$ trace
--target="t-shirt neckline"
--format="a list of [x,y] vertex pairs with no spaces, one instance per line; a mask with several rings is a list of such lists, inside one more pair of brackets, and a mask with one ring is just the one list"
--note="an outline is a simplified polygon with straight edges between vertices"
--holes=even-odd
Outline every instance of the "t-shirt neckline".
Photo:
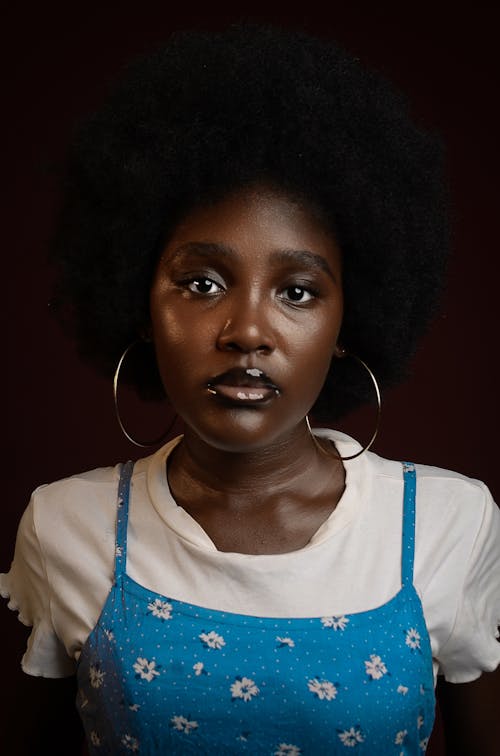
[[[336,507],[315,533],[306,545],[294,551],[276,554],[248,554],[219,551],[212,540],[198,522],[184,509],[176,503],[171,493],[167,476],[167,458],[183,437],[179,436],[166,444],[150,457],[146,472],[148,491],[155,510],[161,519],[180,538],[190,542],[194,546],[205,551],[215,552],[222,558],[236,558],[256,560],[287,558],[300,554],[325,542],[351,523],[359,514],[361,507],[370,499],[371,479],[368,468],[369,462],[366,454],[344,462],[345,472],[345,489]],[[355,440],[345,434],[331,429],[313,429],[316,436],[332,440],[341,456],[349,456],[361,448]]]

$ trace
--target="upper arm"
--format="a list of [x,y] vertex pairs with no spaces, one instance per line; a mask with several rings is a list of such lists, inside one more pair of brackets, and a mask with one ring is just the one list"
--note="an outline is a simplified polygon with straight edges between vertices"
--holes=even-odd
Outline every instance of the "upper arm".
[[8,573],[0,575],[0,595],[10,599],[9,608],[16,610],[23,625],[31,628],[22,662],[23,669],[31,676],[66,678],[75,673],[75,661],[69,655],[54,626],[51,604],[51,595],[53,588],[49,581],[46,564],[35,521],[35,501],[36,491],[21,518],[17,534],[14,558]]
[[[460,531],[470,535],[470,547],[467,554],[457,549],[458,558],[453,557],[454,570],[463,574],[454,598],[456,608],[451,631],[443,644],[438,647],[436,655],[442,676],[438,676],[437,694],[447,751],[452,756],[497,756],[500,752],[500,720],[498,716],[498,704],[500,697],[500,647],[498,640],[498,624],[500,620],[500,513],[486,487],[479,483],[481,496],[469,487],[460,511],[474,515],[466,530],[457,519],[460,528],[456,536],[456,544],[460,546]],[[448,585],[443,581],[444,589]]]
[[496,756],[500,751],[500,719],[499,715],[500,687],[500,666],[496,671],[483,673],[478,679],[472,682],[458,684],[446,682],[442,677],[438,679],[437,695],[442,718],[447,751],[451,756]]
[[[468,685],[484,672],[496,670],[500,663],[500,645],[498,641],[498,626],[500,622],[500,512],[486,487],[481,484],[468,484],[456,509],[456,526],[448,541],[443,541],[442,561],[448,565],[448,571],[434,576],[434,584],[440,588],[433,596],[437,624],[441,623],[441,637],[435,641],[433,648],[434,656],[439,664],[439,672],[451,683],[458,685]],[[453,575],[459,575],[459,580],[453,580]]]

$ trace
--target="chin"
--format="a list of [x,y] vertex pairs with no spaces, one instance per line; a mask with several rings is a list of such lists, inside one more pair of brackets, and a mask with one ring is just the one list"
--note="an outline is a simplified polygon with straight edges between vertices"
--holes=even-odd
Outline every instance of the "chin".
[[245,410],[239,410],[227,413],[226,417],[219,417],[217,423],[203,424],[192,423],[186,417],[186,435],[196,436],[204,443],[211,447],[220,451],[236,453],[254,453],[265,449],[289,438],[293,427],[299,424],[303,416],[291,423],[288,416],[285,423],[273,420],[265,413],[253,409]]

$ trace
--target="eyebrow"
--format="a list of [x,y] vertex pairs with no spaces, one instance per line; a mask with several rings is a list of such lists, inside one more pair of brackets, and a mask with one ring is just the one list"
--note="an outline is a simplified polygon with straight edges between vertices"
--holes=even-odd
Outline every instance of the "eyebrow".
[[[308,250],[284,249],[280,250],[274,250],[269,254],[272,260],[278,262],[293,262],[305,268],[313,268],[321,271],[325,273],[335,282],[337,282],[337,278],[331,269],[326,259],[321,255],[312,252]],[[173,252],[172,259],[185,255],[192,254],[203,256],[210,256],[214,255],[230,258],[236,257],[236,252],[229,246],[221,242],[210,242],[199,241],[195,242],[189,242],[179,246]]]

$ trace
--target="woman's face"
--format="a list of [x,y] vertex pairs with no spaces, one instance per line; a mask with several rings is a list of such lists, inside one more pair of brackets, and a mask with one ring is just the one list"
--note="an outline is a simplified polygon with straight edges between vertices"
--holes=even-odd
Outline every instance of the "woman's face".
[[343,313],[341,254],[335,239],[309,208],[275,190],[256,187],[235,192],[216,203],[194,209],[179,223],[164,250],[153,279],[150,301],[152,331],[160,372],[168,398],[191,431],[208,444],[222,450],[252,452],[283,440],[300,424],[320,393],[335,350]]

